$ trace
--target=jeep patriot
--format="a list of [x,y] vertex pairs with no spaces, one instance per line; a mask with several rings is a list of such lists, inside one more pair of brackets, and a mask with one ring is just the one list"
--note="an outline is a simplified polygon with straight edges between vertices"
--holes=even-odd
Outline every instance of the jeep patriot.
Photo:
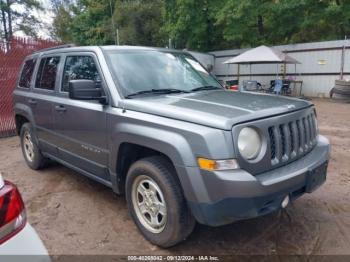
[[267,214],[285,207],[303,194],[312,192],[325,182],[330,148],[329,141],[318,133],[316,114],[313,104],[307,101],[275,95],[227,91],[190,53],[169,49],[123,46],[83,47],[62,46],[37,52],[25,58],[14,94],[14,108],[17,131],[20,137],[24,158],[29,167],[36,170],[44,167],[49,159],[60,163],[111,188],[116,194],[125,194],[130,214],[138,228],[145,238],[154,244],[165,247],[174,245],[188,237],[197,222],[212,226],[222,225]]

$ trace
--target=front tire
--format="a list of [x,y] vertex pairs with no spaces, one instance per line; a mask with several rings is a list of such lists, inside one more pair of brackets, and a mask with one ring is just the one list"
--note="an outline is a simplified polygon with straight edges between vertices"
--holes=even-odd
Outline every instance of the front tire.
[[168,160],[160,156],[155,156],[142,159],[134,163],[130,168],[127,175],[126,184],[126,197],[129,210],[132,218],[140,231],[147,240],[156,245],[163,247],[169,247],[174,245],[187,238],[192,231],[195,225],[195,221],[188,208],[179,182],[176,176],[174,168]]
[[47,159],[42,155],[38,146],[34,138],[34,134],[32,126],[30,123],[26,123],[22,125],[20,133],[21,146],[23,155],[25,160],[27,164],[31,169],[36,170],[43,168],[47,162]]

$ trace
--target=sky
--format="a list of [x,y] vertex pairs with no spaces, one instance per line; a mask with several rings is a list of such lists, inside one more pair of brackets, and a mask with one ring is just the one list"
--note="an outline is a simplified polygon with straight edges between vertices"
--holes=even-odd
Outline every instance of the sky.
[[[44,11],[33,11],[32,13],[37,19],[43,23],[43,25],[41,29],[39,29],[38,36],[45,39],[52,38],[50,37],[50,33],[49,31],[52,24],[53,18],[53,14],[51,10],[50,12],[50,0],[40,0],[41,3],[44,8]],[[12,8],[20,12],[24,10],[22,8],[20,5],[14,4]],[[24,32],[19,31],[14,34],[17,36],[25,36]]]

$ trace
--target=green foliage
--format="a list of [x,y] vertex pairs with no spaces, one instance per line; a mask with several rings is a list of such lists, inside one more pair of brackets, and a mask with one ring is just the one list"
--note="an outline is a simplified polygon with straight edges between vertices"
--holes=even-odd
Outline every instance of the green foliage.
[[166,42],[166,36],[162,35],[161,27],[163,20],[164,8],[162,0],[140,0],[138,1],[117,1],[114,16],[119,29],[120,43],[126,45],[162,46],[164,46]]
[[350,0],[344,0],[110,0],[77,0],[73,1],[65,0],[52,0],[56,15],[54,21],[54,27],[53,34],[65,42],[73,42],[84,45],[97,44],[114,44],[116,35],[115,28],[119,29],[120,44],[156,46],[167,46],[170,38],[173,47],[180,49],[184,48],[203,51],[254,46],[262,44],[271,45],[302,42],[343,39],[345,35],[350,36]]
[[217,14],[217,23],[224,27],[224,31],[223,36],[225,40],[234,41],[234,46],[238,47],[255,46],[261,44],[273,45],[278,44],[318,41],[339,39],[343,39],[345,35],[350,35],[350,1],[346,0],[251,0],[242,1],[236,0],[227,0],[225,6]]
[[200,50],[209,50],[213,48],[213,46],[220,46],[222,42],[222,28],[216,25],[216,14],[223,5],[224,1],[218,0],[171,0],[166,2],[166,19],[165,29],[169,36],[174,42],[176,48],[186,48]]
[[272,10],[272,15],[275,17],[279,17],[281,19],[269,19],[268,24],[270,32],[270,37],[267,39],[269,44],[278,43],[290,43],[305,42],[325,40],[343,39],[345,35],[350,35],[350,2],[346,0],[343,1],[339,0],[335,1],[331,0],[311,0],[295,1],[281,0]]
[[73,42],[73,38],[72,36],[73,34],[71,25],[73,24],[73,14],[71,10],[72,6],[70,5],[69,0],[62,0],[64,1],[56,0],[52,0],[51,3],[52,3],[53,11],[56,14],[52,25],[52,36],[54,39],[59,40],[65,43],[69,43]]
[[64,1],[52,0],[56,15],[53,24],[54,27],[53,34],[55,38],[59,38],[65,42],[73,42],[82,45],[93,45],[114,44],[116,40],[117,29],[119,29],[120,44],[147,45],[163,46],[167,41],[161,29],[164,13],[163,4],[163,0],[136,0],[130,1],[114,0],[78,0],[73,4],[69,4],[69,1]]
[[106,4],[107,1],[103,0],[85,0],[80,2],[80,6],[73,8],[74,16],[72,27],[72,36],[75,41],[82,44],[87,45],[99,45],[111,42],[110,41],[110,33],[108,27],[109,17],[105,15],[110,12],[108,3]]
[[53,29],[52,34],[54,38],[62,40],[64,42],[71,42],[83,45],[99,45],[111,43],[111,34],[109,26],[110,16],[110,8],[108,0],[81,0],[73,2],[68,0],[51,0],[53,10],[56,15],[53,21]]
[[265,43],[266,35],[268,35],[267,29],[265,25],[265,21],[267,18],[271,18],[271,13],[273,5],[270,5],[270,1],[258,0],[248,0],[244,1],[234,0],[228,0],[222,9],[216,14],[217,24],[224,28],[223,33],[223,38],[227,41],[231,41],[235,47],[244,47],[249,46],[253,43],[257,45]]

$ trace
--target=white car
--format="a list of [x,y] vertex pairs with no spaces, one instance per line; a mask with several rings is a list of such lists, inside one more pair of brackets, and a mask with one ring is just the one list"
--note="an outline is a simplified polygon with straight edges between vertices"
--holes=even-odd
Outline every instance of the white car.
[[2,258],[6,257],[5,261],[28,261],[49,262],[50,258],[46,249],[36,232],[27,221],[25,207],[20,193],[15,185],[10,182],[4,181],[0,173],[0,261],[4,261]]

